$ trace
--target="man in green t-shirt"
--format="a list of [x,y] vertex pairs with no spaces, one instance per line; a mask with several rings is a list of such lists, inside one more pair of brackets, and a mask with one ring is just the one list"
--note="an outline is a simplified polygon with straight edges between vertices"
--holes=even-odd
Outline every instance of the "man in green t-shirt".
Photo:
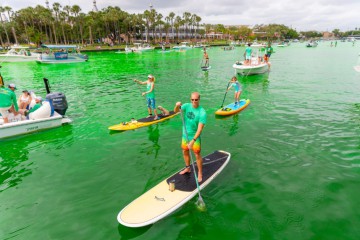
[[[6,123],[10,122],[8,120],[9,111],[13,106],[15,111],[14,114],[16,115],[18,110],[18,106],[15,93],[11,90],[9,88],[5,88],[1,81],[0,84],[0,112],[3,118],[5,124]],[[16,90],[15,84],[14,87]]]
[[200,106],[200,94],[197,92],[193,92],[190,99],[191,103],[180,104],[182,102],[177,102],[174,109],[174,112],[182,111],[184,119],[185,126],[183,126],[182,137],[182,142],[181,146],[183,151],[183,155],[186,166],[180,173],[182,175],[191,172],[190,165],[190,156],[189,149],[192,149],[195,155],[198,169],[198,182],[202,182],[202,158],[200,153],[201,149],[201,140],[200,136],[203,129],[206,123],[206,113],[203,107]]

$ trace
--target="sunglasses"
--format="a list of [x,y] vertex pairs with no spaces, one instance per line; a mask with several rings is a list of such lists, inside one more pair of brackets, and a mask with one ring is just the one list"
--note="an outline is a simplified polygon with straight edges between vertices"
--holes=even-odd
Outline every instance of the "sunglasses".
[[191,99],[191,101],[195,101],[196,102],[200,100],[198,99]]

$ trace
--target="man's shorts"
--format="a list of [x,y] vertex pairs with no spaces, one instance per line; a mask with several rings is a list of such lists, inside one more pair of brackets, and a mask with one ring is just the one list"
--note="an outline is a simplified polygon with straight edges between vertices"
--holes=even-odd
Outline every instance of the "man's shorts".
[[8,110],[12,107],[10,106],[11,107],[0,108],[0,112],[2,116],[2,117],[7,118],[9,114],[9,111]]
[[251,60],[251,56],[246,55],[245,59],[247,60]]
[[[194,153],[200,153],[201,149],[201,141],[200,137],[198,138],[197,139],[193,145],[193,148],[192,149]],[[189,150],[188,145],[186,139],[187,138],[183,136],[182,139],[181,148],[184,150]],[[194,138],[189,138],[192,139]]]
[[147,98],[147,107],[150,108],[155,109],[155,98]]

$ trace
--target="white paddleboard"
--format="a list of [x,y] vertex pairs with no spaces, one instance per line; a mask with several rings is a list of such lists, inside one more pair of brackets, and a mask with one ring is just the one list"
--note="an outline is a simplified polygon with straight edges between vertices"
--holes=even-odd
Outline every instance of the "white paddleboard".
[[211,69],[211,66],[203,66],[200,68],[204,71],[208,71],[207,70]]
[[[199,193],[196,184],[193,171],[193,166],[191,166],[191,173],[187,173],[183,175],[178,174],[180,171],[174,174],[140,196],[121,210],[117,217],[118,222],[123,225],[129,227],[143,227],[154,223],[167,216],[179,208]],[[205,187],[223,170],[230,160],[231,154],[222,150],[218,150],[204,157],[203,158],[203,180],[200,184],[200,190]],[[175,182],[175,191],[169,191],[169,183],[173,181]]]

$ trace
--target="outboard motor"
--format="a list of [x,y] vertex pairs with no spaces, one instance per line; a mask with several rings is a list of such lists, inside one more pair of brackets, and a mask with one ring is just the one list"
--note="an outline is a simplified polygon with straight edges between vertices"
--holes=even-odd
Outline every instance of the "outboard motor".
[[47,93],[46,98],[50,103],[50,104],[56,112],[63,116],[64,116],[68,107],[68,103],[67,102],[66,97],[63,93],[57,92],[50,93],[50,87],[48,79],[44,78],[44,81]]

